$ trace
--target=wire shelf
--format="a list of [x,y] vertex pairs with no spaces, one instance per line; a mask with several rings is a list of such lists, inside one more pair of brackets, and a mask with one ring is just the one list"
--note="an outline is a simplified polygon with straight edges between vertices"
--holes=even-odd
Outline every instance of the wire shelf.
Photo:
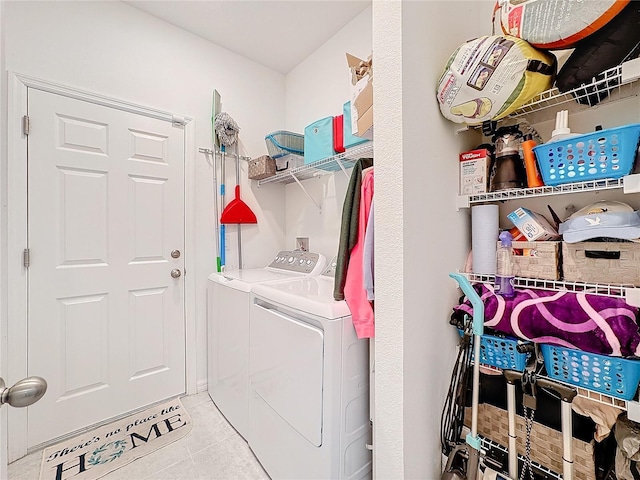
[[[493,448],[500,451],[506,455],[508,455],[508,448],[488,438],[480,436],[482,448],[485,451]],[[558,473],[553,471],[546,467],[536,462],[532,461],[531,463],[533,468],[537,471],[545,475],[549,478],[557,479],[558,480],[562,480],[562,475]],[[518,459],[523,462],[526,460],[524,456],[518,453]]]
[[620,98],[633,93],[632,89],[623,87],[636,81],[639,77],[640,59],[634,59],[602,72],[589,83],[563,93],[556,88],[551,89],[541,93],[511,114],[508,118],[515,118],[567,103],[576,101],[588,108],[608,97],[615,97]]
[[545,186],[530,188],[514,189],[471,195],[459,195],[458,205],[462,206],[491,201],[506,201],[510,200],[564,194],[584,192],[593,192],[611,189],[618,189],[624,187],[624,177],[615,179],[601,179],[582,182],[571,183],[554,186]]
[[286,184],[334,173],[335,171],[348,169],[352,167],[359,158],[373,158],[373,141],[368,142],[351,148],[342,153],[305,165],[279,173],[274,176],[257,181],[259,186],[272,183],[282,183]]
[[[630,291],[634,292],[639,289],[632,285],[620,284],[604,284],[580,282],[575,282],[560,280],[549,280],[521,277],[515,277],[514,282],[514,287],[524,288],[574,292],[577,293],[587,293],[597,295],[628,299]],[[495,283],[495,275],[489,275],[469,273],[465,273],[470,282],[493,284]]]

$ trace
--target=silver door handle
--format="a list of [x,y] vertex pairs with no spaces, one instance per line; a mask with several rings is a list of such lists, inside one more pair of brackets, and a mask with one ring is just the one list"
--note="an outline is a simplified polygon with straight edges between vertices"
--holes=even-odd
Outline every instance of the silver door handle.
[[179,278],[181,275],[182,274],[180,270],[178,269],[173,269],[171,272],[171,277],[174,278]]
[[47,389],[47,383],[42,377],[32,376],[19,381],[11,387],[6,388],[4,380],[0,377],[0,406],[6,403],[14,407],[22,408],[32,405],[44,396]]

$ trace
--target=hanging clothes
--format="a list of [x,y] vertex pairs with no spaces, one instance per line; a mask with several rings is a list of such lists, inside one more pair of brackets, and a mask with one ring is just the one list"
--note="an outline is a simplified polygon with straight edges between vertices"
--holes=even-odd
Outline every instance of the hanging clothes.
[[363,250],[363,285],[366,292],[366,297],[368,301],[375,301],[374,284],[374,206],[374,202],[372,199],[369,216],[367,222]]
[[367,293],[364,287],[363,273],[364,269],[363,264],[364,258],[363,254],[366,232],[374,191],[374,171],[370,170],[364,174],[362,179],[360,204],[358,218],[358,233],[356,243],[351,251],[346,277],[344,291],[345,299],[352,315],[352,319],[358,338],[370,338],[374,336],[374,313],[371,305],[367,298]]
[[334,300],[339,301],[345,299],[344,290],[346,279],[346,274],[352,249],[357,242],[358,232],[358,217],[360,204],[362,177],[362,171],[367,168],[373,166],[373,159],[369,158],[358,159],[353,168],[349,184],[346,193],[342,213],[341,227],[337,260],[335,273],[334,290]]

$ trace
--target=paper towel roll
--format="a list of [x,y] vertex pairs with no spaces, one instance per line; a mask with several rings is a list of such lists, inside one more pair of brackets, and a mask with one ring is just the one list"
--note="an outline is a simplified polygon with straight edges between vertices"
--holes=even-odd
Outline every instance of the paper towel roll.
[[471,207],[472,223],[472,251],[473,255],[472,266],[473,273],[480,274],[495,274],[496,268],[496,253],[499,230],[499,209],[498,205],[477,205]]

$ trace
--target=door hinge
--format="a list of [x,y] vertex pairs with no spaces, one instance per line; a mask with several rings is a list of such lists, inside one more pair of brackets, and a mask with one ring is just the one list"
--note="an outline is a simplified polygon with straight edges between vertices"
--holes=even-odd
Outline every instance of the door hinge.
[[25,268],[29,268],[30,264],[30,250],[27,248],[25,248],[23,252],[23,263]]
[[22,125],[23,135],[28,136],[30,132],[30,123],[29,116],[25,114],[22,118]]

